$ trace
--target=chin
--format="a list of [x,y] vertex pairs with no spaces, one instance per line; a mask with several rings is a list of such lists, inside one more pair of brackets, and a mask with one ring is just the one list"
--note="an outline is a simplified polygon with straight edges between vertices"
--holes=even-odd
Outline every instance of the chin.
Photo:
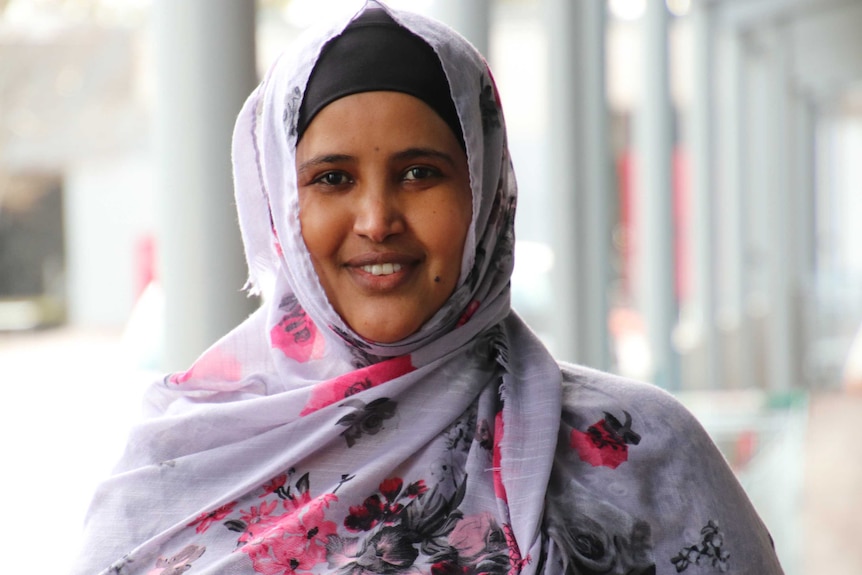
[[422,325],[413,325],[400,323],[392,325],[383,325],[369,322],[361,324],[359,328],[351,326],[357,334],[368,341],[385,344],[390,344],[398,342],[405,339],[417,331]]
[[415,329],[413,330],[400,330],[396,331],[384,330],[365,330],[357,333],[365,339],[372,342],[386,344],[390,344],[398,342],[406,338],[419,330]]

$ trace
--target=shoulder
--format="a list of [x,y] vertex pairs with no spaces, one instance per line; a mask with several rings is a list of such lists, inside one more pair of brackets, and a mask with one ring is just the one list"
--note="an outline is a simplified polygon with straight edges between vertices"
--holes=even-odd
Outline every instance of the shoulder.
[[562,397],[564,413],[588,410],[592,407],[601,407],[606,410],[615,408],[636,411],[644,417],[660,416],[665,417],[670,416],[684,420],[689,424],[697,424],[696,420],[684,406],[671,394],[655,385],[586,367],[563,362],[559,362],[562,375]]
[[[592,525],[591,532],[601,531],[613,540],[639,542],[636,551],[663,566],[658,572],[683,571],[689,563],[711,561],[714,566],[740,573],[774,574],[781,572],[768,533],[726,461],[697,419],[672,395],[656,386],[579,366],[561,363],[563,396],[560,433],[551,496],[561,510],[572,508],[555,519],[558,529],[577,532],[581,525]],[[588,516],[577,524],[578,513]]]
[[585,367],[566,363],[560,363],[562,378],[562,398],[561,429],[575,444],[580,437],[589,438],[585,446],[591,448],[595,440],[624,442],[613,447],[626,449],[613,449],[610,455],[631,456],[645,464],[675,466],[680,464],[681,458],[688,461],[708,459],[724,463],[711,439],[700,423],[680,401],[668,392],[654,385]]
[[579,365],[562,361],[558,362],[562,375],[563,384],[569,393],[579,392],[584,393],[599,393],[605,395],[614,393],[658,395],[662,395],[672,399],[671,395],[657,387],[647,383],[631,379],[618,375]]
[[672,394],[652,384],[572,364],[560,363],[562,378],[562,400],[561,429],[576,438],[580,434],[596,435],[597,430],[625,443],[627,455],[642,465],[670,468],[699,467],[703,470],[726,467],[726,463],[713,441],[698,419]]
[[595,452],[604,459],[610,458],[599,465],[613,467],[627,460],[642,469],[660,470],[664,472],[691,474],[693,469],[711,470],[727,468],[725,460],[700,422],[676,397],[655,385],[576,365],[561,362],[562,384],[561,430],[582,458]]

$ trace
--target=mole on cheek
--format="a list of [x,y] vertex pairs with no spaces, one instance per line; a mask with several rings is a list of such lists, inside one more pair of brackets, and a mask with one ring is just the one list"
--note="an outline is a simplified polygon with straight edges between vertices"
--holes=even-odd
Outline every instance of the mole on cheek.
[[441,280],[440,276],[435,276],[434,278],[434,282],[437,283],[439,283]]

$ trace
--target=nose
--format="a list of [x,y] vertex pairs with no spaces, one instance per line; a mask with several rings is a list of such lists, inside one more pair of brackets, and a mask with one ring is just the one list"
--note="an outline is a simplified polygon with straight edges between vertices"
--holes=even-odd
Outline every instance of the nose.
[[376,243],[380,243],[392,236],[403,232],[405,228],[405,221],[402,207],[397,196],[397,191],[384,184],[364,185],[356,204],[356,213],[354,221],[354,232]]

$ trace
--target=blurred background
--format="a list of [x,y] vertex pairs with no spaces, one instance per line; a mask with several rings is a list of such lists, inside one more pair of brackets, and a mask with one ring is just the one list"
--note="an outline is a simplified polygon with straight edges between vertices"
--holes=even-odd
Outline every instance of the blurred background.
[[[862,574],[862,448],[854,439],[862,401],[862,0],[403,0],[390,3],[444,19],[487,54],[501,92],[520,191],[513,304],[558,357],[652,382],[673,392],[695,412],[728,458],[770,528],[788,575]],[[0,429],[7,503],[0,538],[17,551],[3,555],[11,572],[59,572],[73,555],[92,488],[111,468],[137,415],[141,388],[163,371],[186,369],[200,352],[249,314],[257,302],[241,293],[246,274],[232,197],[230,139],[236,113],[270,63],[303,29],[337,13],[355,11],[361,2],[352,0],[0,0]]]

